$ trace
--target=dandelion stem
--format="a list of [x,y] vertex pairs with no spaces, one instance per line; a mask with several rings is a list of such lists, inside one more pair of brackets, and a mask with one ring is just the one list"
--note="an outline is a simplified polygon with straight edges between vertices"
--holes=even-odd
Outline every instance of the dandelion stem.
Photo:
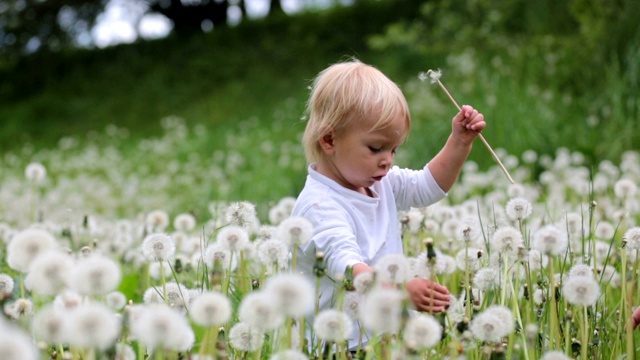
[[582,331],[581,358],[582,360],[586,360],[587,359],[588,351],[588,339],[589,335],[588,326],[588,311],[587,306],[582,306],[583,308]]
[[550,320],[550,336],[549,341],[550,345],[549,348],[553,350],[557,349],[557,344],[559,334],[558,323],[558,313],[556,297],[556,293],[554,267],[554,259],[550,258],[548,267],[549,269],[549,280]]
[[[515,183],[511,176],[495,152],[480,132],[478,136],[485,146],[490,152],[492,156],[497,163],[500,167],[512,185]],[[459,111],[461,111],[461,107],[459,105],[455,100],[447,89],[439,79],[440,78],[433,77],[432,78],[436,82],[449,98]],[[428,74],[432,72],[430,69],[427,73]]]

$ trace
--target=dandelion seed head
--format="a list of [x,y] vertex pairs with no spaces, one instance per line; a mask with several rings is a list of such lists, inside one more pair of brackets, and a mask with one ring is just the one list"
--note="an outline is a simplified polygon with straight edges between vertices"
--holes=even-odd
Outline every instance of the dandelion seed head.
[[313,232],[313,226],[310,221],[303,217],[297,216],[291,216],[281,222],[278,226],[278,235],[281,240],[290,246],[302,245],[309,241]]
[[597,238],[604,240],[611,240],[615,234],[616,230],[614,225],[611,223],[607,221],[600,221],[597,225],[594,234]]
[[486,267],[478,270],[475,274],[472,281],[475,287],[479,289],[484,291],[497,288],[500,283],[500,271],[493,267]]
[[161,279],[162,275],[167,276],[171,275],[171,264],[167,261],[154,261],[149,264],[149,275],[152,279],[159,280]]
[[255,328],[259,328],[265,331],[276,329],[284,322],[284,316],[272,304],[271,299],[267,293],[261,292],[252,292],[243,297],[239,306],[238,313],[239,320]]
[[233,348],[239,351],[253,352],[262,347],[264,340],[264,335],[262,331],[247,324],[239,321],[238,323],[234,324],[229,332],[229,342]]
[[160,232],[164,231],[169,224],[170,220],[168,213],[162,210],[153,210],[148,213],[145,218],[145,224],[147,228],[150,232]]
[[473,318],[469,326],[471,332],[478,340],[496,343],[502,341],[503,338],[514,330],[514,320],[513,315],[509,309],[503,306],[497,305],[492,305]]
[[63,291],[54,298],[53,304],[58,308],[68,310],[72,310],[82,304],[83,300],[82,296],[76,292],[68,289]]
[[54,295],[67,285],[69,275],[74,265],[73,259],[67,253],[59,252],[55,251],[48,251],[39,256],[31,263],[30,270],[25,279],[25,284],[26,288],[36,293],[43,295]]
[[616,252],[614,248],[612,248],[612,244],[602,241],[596,240],[594,245],[595,255],[594,259],[597,263],[602,264],[609,258],[614,257]]
[[121,327],[119,320],[113,312],[104,305],[97,303],[89,303],[81,306],[70,312],[68,321],[65,322],[66,341],[71,345],[80,348],[97,348],[103,350],[113,345],[120,333]]
[[527,258],[530,270],[541,270],[547,266],[549,260],[547,256],[543,254],[538,250],[532,249],[527,252]]
[[162,304],[156,304],[136,308],[130,317],[130,326],[131,334],[143,344],[151,349],[170,349],[177,350],[189,345],[189,341],[193,336],[193,331],[188,321],[184,315],[169,306]]
[[225,211],[225,218],[229,224],[245,228],[251,228],[257,225],[258,221],[254,203],[246,201],[241,202],[235,202],[229,205]]
[[363,299],[363,295],[355,291],[347,291],[344,296],[343,311],[353,320],[357,320],[359,317],[359,310]]
[[614,192],[617,197],[621,199],[626,199],[633,198],[637,193],[637,186],[633,180],[627,179],[619,179],[614,185]]
[[173,282],[169,282],[165,284],[165,286],[166,294],[166,302],[169,306],[180,310],[184,309],[189,302],[190,293],[188,288],[184,285],[179,283]]
[[271,239],[263,242],[258,246],[258,258],[261,263],[268,266],[276,265],[280,269],[284,269],[288,263],[289,251],[288,246],[282,241],[278,239]]
[[532,204],[526,199],[522,197],[516,197],[509,200],[506,205],[505,208],[507,216],[512,220],[518,220],[520,221],[526,219],[531,215],[532,211]]
[[237,257],[233,256],[231,252],[226,247],[221,244],[216,242],[207,246],[205,250],[204,257],[204,262],[211,268],[215,267],[216,263],[226,269],[232,270],[236,268],[237,264]]
[[33,260],[41,254],[53,249],[56,247],[56,240],[48,231],[36,228],[29,228],[16,233],[12,238],[7,247],[6,254],[6,261],[10,268],[22,272],[27,272]]
[[421,72],[419,75],[419,80],[424,81],[428,80],[432,83],[434,83],[438,82],[442,75],[441,69],[433,70],[430,69],[425,72]]
[[532,297],[535,304],[540,305],[544,304],[546,302],[547,298],[547,292],[541,288],[537,287],[534,291]]
[[476,249],[463,249],[458,251],[455,258],[456,267],[464,272],[468,266],[469,271],[474,272],[479,269],[481,256],[478,256],[479,251]]
[[401,318],[403,294],[399,290],[384,288],[376,288],[367,293],[363,302],[360,314],[360,319],[363,325],[368,329],[377,334],[384,333],[393,333],[398,331],[400,326]]
[[302,316],[308,313],[312,310],[315,303],[315,290],[312,284],[303,275],[292,273],[279,273],[267,279],[264,290],[272,299],[273,304],[282,314],[294,317]]
[[598,274],[595,278],[600,278],[601,276],[601,281],[605,284],[607,284],[613,288],[617,288],[621,285],[622,281],[621,276],[612,265],[605,265],[598,267]]
[[142,250],[145,257],[148,261],[161,260],[169,260],[175,253],[175,249],[176,249],[174,241],[169,235],[162,233],[154,233],[145,237],[142,244]]
[[222,229],[221,229],[216,238],[218,244],[219,244],[226,250],[233,252],[238,252],[244,250],[248,246],[249,242],[249,235],[246,229],[240,226],[234,225],[230,225]]
[[40,358],[38,350],[30,337],[21,330],[12,326],[0,326],[0,353],[4,359],[36,360]]
[[548,225],[538,229],[534,232],[532,242],[533,248],[538,250],[547,255],[563,255],[568,246],[568,239],[566,235],[556,227],[552,225]]
[[375,286],[376,282],[376,275],[374,271],[364,272],[357,275],[353,281],[353,286],[359,294],[365,294]]
[[175,217],[173,225],[176,230],[180,232],[189,232],[194,229],[196,225],[196,221],[195,217],[191,214],[187,213],[183,213],[178,215]]
[[64,330],[65,323],[68,319],[68,313],[62,309],[58,308],[51,304],[48,304],[39,310],[35,315],[32,321],[32,329],[35,339],[46,342],[50,344],[60,344],[64,342],[66,334]]
[[12,319],[18,320],[26,316],[32,315],[34,310],[34,305],[31,299],[24,298],[19,298],[11,303],[5,303],[4,307],[4,311],[7,316]]
[[498,228],[492,236],[489,244],[492,251],[497,253],[504,254],[511,256],[517,255],[519,248],[524,245],[522,234],[518,230],[513,227],[509,226]]
[[136,354],[131,345],[125,343],[119,342],[115,345],[115,359],[113,360],[136,360],[137,355]]
[[0,298],[3,298],[4,296],[12,294],[12,293],[14,289],[14,282],[13,278],[9,275],[8,274],[0,273]]
[[342,342],[348,339],[353,329],[353,322],[349,316],[344,312],[333,309],[327,309],[322,311],[315,317],[313,327],[318,338],[326,341],[335,342]]
[[640,249],[640,227],[632,227],[626,231],[623,237],[626,241],[626,248],[630,250],[636,250]]
[[202,326],[212,327],[213,326],[220,326],[226,322],[231,318],[232,309],[230,300],[222,294],[215,292],[205,292],[197,297],[191,304],[190,309],[190,315],[194,322]]
[[467,217],[460,221],[456,230],[456,234],[455,238],[465,243],[470,244],[475,244],[482,235],[482,230],[479,225],[478,221],[475,218]]
[[379,281],[384,283],[401,284],[407,280],[409,268],[407,260],[403,254],[388,254],[379,260],[374,266]]
[[289,349],[272,354],[269,360],[309,360],[309,358],[303,353],[297,350],[295,350]]
[[569,233],[571,234],[580,235],[583,230],[583,220],[581,215],[577,213],[573,212],[571,212],[566,214],[565,219],[566,225]]
[[119,291],[113,291],[106,294],[105,299],[105,303],[110,309],[115,310],[120,310],[124,308],[126,304],[127,300],[126,296],[121,292]]
[[433,316],[425,314],[418,314],[408,319],[403,334],[403,339],[408,348],[415,351],[418,351],[430,348],[439,343],[442,335],[442,327],[438,321]]
[[576,276],[574,277],[570,277],[563,282],[562,287],[562,293],[568,302],[575,305],[590,306],[594,305],[597,301],[600,295],[600,287],[597,281],[592,278],[584,276]]
[[47,173],[45,166],[40,163],[32,162],[27,165],[25,169],[25,176],[28,181],[35,184],[42,183],[46,179]]
[[88,257],[79,259],[70,273],[69,278],[69,287],[82,295],[102,295],[115,290],[120,283],[121,279],[121,271],[120,267],[113,259],[99,255],[95,255]]

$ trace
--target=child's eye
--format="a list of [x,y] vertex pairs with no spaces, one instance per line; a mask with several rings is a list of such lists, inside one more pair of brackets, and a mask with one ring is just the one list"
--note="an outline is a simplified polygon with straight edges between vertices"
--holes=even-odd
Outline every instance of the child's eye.
[[374,153],[376,153],[380,152],[381,148],[377,148],[370,146],[368,146],[369,150]]

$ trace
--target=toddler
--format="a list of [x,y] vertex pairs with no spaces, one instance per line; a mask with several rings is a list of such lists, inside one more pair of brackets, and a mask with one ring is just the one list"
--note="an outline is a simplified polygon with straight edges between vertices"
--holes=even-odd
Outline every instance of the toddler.
[[[415,207],[425,207],[443,199],[455,182],[471,150],[473,141],[486,126],[483,115],[470,106],[465,106],[452,118],[452,131],[443,148],[420,170],[402,169],[393,166],[394,156],[408,134],[411,126],[410,114],[406,100],[398,86],[377,69],[356,60],[333,64],[321,72],[314,81],[308,105],[308,121],[303,137],[305,154],[309,163],[306,182],[295,203],[292,215],[307,218],[313,225],[313,238],[298,249],[297,270],[314,280],[313,267],[317,252],[323,252],[326,263],[326,275],[320,279],[319,297],[320,309],[330,308],[334,303],[335,275],[342,275],[348,267],[352,267],[354,278],[372,270],[377,261],[389,254],[403,254],[398,211]],[[415,278],[408,281],[405,288],[416,310],[442,313],[449,303],[449,293],[446,287],[426,279]],[[359,327],[354,325],[354,333],[348,344],[352,350],[357,346]]]

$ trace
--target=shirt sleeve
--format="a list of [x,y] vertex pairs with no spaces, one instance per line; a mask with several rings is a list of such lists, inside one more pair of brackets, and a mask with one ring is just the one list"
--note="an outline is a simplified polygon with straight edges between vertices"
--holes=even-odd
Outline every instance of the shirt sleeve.
[[313,225],[313,235],[310,241],[303,246],[303,251],[323,252],[325,261],[327,265],[326,275],[332,278],[337,274],[343,275],[348,266],[352,266],[359,263],[363,263],[364,261],[354,229],[355,227],[351,217],[345,209],[332,202],[313,203],[301,215],[310,220]]
[[390,171],[388,175],[396,200],[396,204],[399,210],[405,210],[411,207],[425,207],[433,204],[441,200],[446,197],[447,193],[440,187],[426,165],[422,170],[402,169],[395,167]]

